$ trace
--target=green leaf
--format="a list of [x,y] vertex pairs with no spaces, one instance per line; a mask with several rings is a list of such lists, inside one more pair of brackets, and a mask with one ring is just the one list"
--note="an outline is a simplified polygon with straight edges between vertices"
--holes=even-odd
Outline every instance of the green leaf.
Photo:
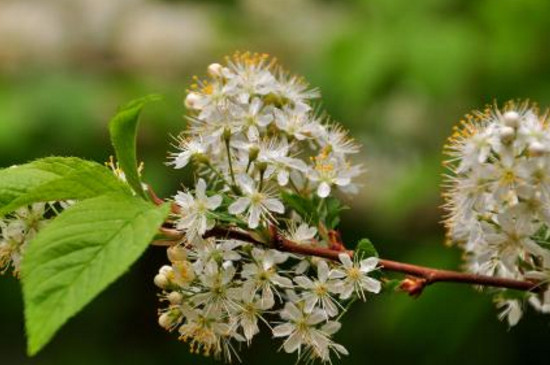
[[532,239],[541,247],[545,249],[550,249],[550,233],[548,227],[549,226],[544,225],[530,238]]
[[62,213],[41,231],[29,245],[22,266],[22,278],[26,327],[28,339],[28,353],[32,356],[42,349],[66,321],[77,313],[109,285],[125,272],[144,251],[157,232],[169,212],[169,204],[159,207],[128,194],[108,194],[79,202]]
[[282,192],[282,199],[285,205],[290,207],[298,213],[304,220],[310,224],[314,225],[318,225],[319,221],[319,216],[315,202],[311,200],[301,196],[297,194],[293,194],[285,192]]
[[337,227],[340,222],[340,214],[342,210],[350,209],[346,206],[341,204],[340,200],[334,197],[327,197],[326,200],[326,215],[324,219],[325,220],[325,224],[328,228],[333,229]]
[[146,198],[142,187],[138,169],[136,140],[139,116],[144,106],[150,102],[161,100],[163,98],[158,95],[150,95],[133,101],[121,108],[111,121],[109,127],[112,144],[113,144],[118,162],[129,184],[139,196]]
[[365,238],[365,239],[360,240],[356,248],[356,253],[355,253],[359,258],[374,257],[379,257],[379,254],[370,240]]
[[109,169],[97,163],[76,158],[68,157],[49,157],[26,164],[0,170],[0,217],[22,206],[41,201],[68,200],[72,199],[81,200],[112,192],[125,192],[129,194],[127,186],[119,181]]

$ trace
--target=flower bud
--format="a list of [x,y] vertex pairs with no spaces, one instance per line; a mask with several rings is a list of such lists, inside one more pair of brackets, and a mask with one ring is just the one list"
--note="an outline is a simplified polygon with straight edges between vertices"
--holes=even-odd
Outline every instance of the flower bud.
[[197,103],[200,99],[201,98],[199,94],[195,92],[190,92],[186,97],[184,103],[185,107],[189,109],[197,109],[196,105]]
[[511,143],[515,136],[515,129],[509,126],[505,126],[500,129],[500,133],[499,131],[501,141],[506,144]]
[[163,265],[159,271],[159,273],[164,275],[168,277],[172,275],[173,275],[173,270],[171,266],[165,265],[164,266]]
[[165,329],[170,329],[172,326],[174,322],[173,318],[170,313],[171,312],[165,312],[167,313],[163,313],[159,318],[158,322],[161,327]]
[[529,144],[528,151],[531,156],[541,156],[547,152],[546,147],[541,143],[536,141]]
[[180,293],[175,291],[168,294],[167,298],[169,302],[173,305],[177,305],[181,304],[183,300],[183,295]]
[[161,274],[157,274],[154,278],[154,282],[156,286],[162,289],[164,289],[168,287],[169,283],[169,281],[166,275],[159,273]]
[[519,124],[520,116],[516,111],[508,111],[503,114],[502,118],[503,124],[509,127],[516,128],[517,128],[518,124]]
[[223,66],[218,63],[213,63],[209,65],[207,69],[208,74],[212,76],[213,77],[220,77],[222,76]]
[[256,160],[259,154],[260,150],[257,146],[254,146],[250,148],[249,153],[249,161],[251,161],[251,162]]

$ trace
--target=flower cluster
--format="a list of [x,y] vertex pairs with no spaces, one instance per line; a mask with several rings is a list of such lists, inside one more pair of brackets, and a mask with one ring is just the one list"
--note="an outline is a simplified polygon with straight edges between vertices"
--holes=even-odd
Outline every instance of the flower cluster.
[[[503,109],[489,108],[483,112],[476,112],[465,120],[450,139],[447,149],[450,156],[449,165],[451,172],[447,179],[446,204],[448,215],[446,222],[450,241],[458,244],[465,250],[467,269],[473,273],[520,280],[535,279],[543,284],[550,279],[550,238],[548,230],[550,223],[550,128],[545,115],[540,115],[536,107],[526,103],[509,102]],[[510,325],[515,325],[521,317],[524,301],[528,302],[539,311],[550,312],[550,292],[518,294],[503,290],[498,290],[495,297],[498,307],[502,308],[501,317],[507,318]]]
[[[359,152],[359,147],[341,126],[332,122],[323,114],[315,111],[310,101],[320,96],[318,90],[311,90],[306,82],[298,77],[289,75],[265,55],[244,53],[228,58],[225,66],[213,64],[208,67],[209,79],[195,82],[184,101],[188,109],[188,129],[179,137],[178,152],[174,153],[171,163],[176,168],[182,168],[192,162],[200,175],[211,181],[219,180],[225,187],[245,198],[233,207],[233,212],[247,213],[251,228],[256,228],[258,222],[271,218],[273,213],[282,213],[282,206],[268,199],[278,188],[290,186],[301,191],[316,190],[319,197],[326,198],[335,186],[346,192],[355,192],[358,186],[351,180],[362,172],[361,166],[350,165],[348,155]],[[271,190],[267,185],[274,185]]]
[[4,273],[11,267],[15,276],[19,274],[22,256],[29,241],[33,239],[36,234],[47,222],[45,215],[48,205],[44,203],[36,203],[31,206],[19,208],[18,210],[0,220],[0,273]]
[[271,330],[274,337],[283,338],[282,347],[288,353],[297,352],[299,357],[330,362],[331,354],[339,356],[348,352],[331,338],[340,328],[339,317],[345,310],[345,304],[355,298],[366,299],[366,293],[379,293],[381,283],[368,275],[377,268],[377,258],[350,258],[347,253],[341,253],[339,262],[277,251],[276,236],[297,244],[323,248],[336,248],[333,233],[342,206],[333,195],[333,191],[354,192],[359,187],[351,180],[362,172],[361,166],[351,164],[349,157],[359,151],[359,146],[341,126],[331,121],[312,106],[312,100],[320,95],[302,79],[288,74],[266,55],[243,53],[227,58],[225,65],[213,64],[208,67],[209,80],[197,80],[185,98],[188,126],[178,139],[177,150],[168,163],[178,169],[192,164],[196,178],[195,187],[178,192],[174,198],[173,229],[182,236],[180,243],[167,250],[171,265],[161,268],[154,282],[163,290],[161,297],[167,304],[159,313],[159,324],[169,330],[177,330],[181,340],[189,342],[192,351],[232,359],[243,344],[249,345],[262,326]]
[[232,239],[208,238],[193,242],[193,245],[179,245],[168,248],[168,255],[171,265],[162,267],[154,280],[155,284],[163,290],[161,300],[166,302],[168,306],[159,311],[159,325],[168,330],[177,330],[182,341],[189,342],[191,351],[207,355],[222,356],[228,361],[239,359],[237,351],[243,344],[250,345],[254,336],[260,332],[260,326],[264,325],[271,330],[274,337],[283,339],[282,348],[289,353],[297,352],[299,356],[329,362],[331,353],[339,356],[347,353],[346,349],[331,338],[340,329],[339,316],[344,310],[344,304],[354,296],[364,298],[366,292],[379,293],[381,286],[380,282],[368,276],[377,267],[377,259],[373,257],[352,261],[345,252],[340,255],[340,264],[321,259],[313,259],[309,268],[303,271],[299,269],[305,258],[271,249],[255,246],[250,243]]

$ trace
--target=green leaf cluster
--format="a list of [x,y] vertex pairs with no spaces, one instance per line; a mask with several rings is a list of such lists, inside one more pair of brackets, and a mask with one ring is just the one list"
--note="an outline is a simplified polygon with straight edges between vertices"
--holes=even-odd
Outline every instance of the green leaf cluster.
[[49,157],[21,165],[0,170],[0,216],[6,215],[20,207],[37,202],[71,201],[70,207],[62,212],[33,238],[25,250],[21,271],[25,311],[25,323],[28,339],[28,353],[33,356],[44,347],[66,321],[81,310],[110,284],[123,274],[139,257],[153,239],[169,213],[169,205],[157,206],[147,200],[137,168],[136,141],[138,121],[141,110],[147,102],[158,100],[159,96],[149,96],[135,101],[122,108],[110,123],[111,139],[126,181],[120,179],[107,167],[94,162],[72,157]]

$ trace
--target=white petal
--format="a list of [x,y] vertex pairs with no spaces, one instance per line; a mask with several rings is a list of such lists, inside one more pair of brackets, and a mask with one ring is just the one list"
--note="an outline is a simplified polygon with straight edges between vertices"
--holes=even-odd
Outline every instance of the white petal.
[[325,320],[326,320],[326,316],[324,315],[323,311],[319,310],[316,310],[310,315],[306,321],[307,324],[311,325],[315,325],[320,323]]
[[285,341],[284,345],[284,349],[287,353],[291,353],[297,350],[301,345],[302,341],[301,337],[298,333],[294,333]]
[[314,287],[314,285],[313,283],[308,277],[304,276],[299,276],[295,278],[294,279],[294,280],[297,284],[303,288],[308,289],[310,289]]
[[317,190],[318,197],[325,198],[330,195],[331,189],[331,188],[329,184],[325,182],[322,182],[319,186]]
[[264,287],[262,291],[262,295],[260,301],[260,306],[264,309],[268,309],[273,307],[275,303],[274,298],[273,292],[269,286],[265,287]]
[[345,272],[341,270],[331,270],[329,274],[329,279],[339,279],[343,278],[347,276]]
[[258,227],[259,225],[260,218],[261,214],[261,208],[260,208],[256,206],[252,206],[250,209],[249,213],[248,224],[250,228],[254,229]]
[[234,215],[239,214],[245,211],[246,209],[250,204],[250,199],[246,197],[242,197],[230,205],[228,209],[229,213]]
[[284,323],[286,324],[279,325],[273,328],[272,332],[274,337],[284,337],[288,336],[293,332],[295,327],[292,324],[288,323]]
[[178,169],[185,167],[189,162],[191,155],[192,154],[188,151],[181,152],[183,153],[178,154],[174,160],[174,166],[177,170]]
[[219,195],[214,195],[214,196],[207,198],[207,205],[208,209],[213,210],[217,209],[221,204],[222,202],[222,197]]
[[195,193],[197,197],[202,199],[206,198],[205,191],[206,193],[206,188],[207,186],[205,181],[201,178],[200,178],[197,183],[196,186]]
[[285,169],[281,169],[283,170],[280,170],[277,176],[277,181],[280,186],[285,186],[288,184],[289,180],[289,172]]
[[341,323],[339,322],[333,321],[329,321],[321,327],[321,330],[327,334],[330,335],[332,335],[339,331],[341,327]]
[[291,288],[293,287],[292,281],[289,279],[279,275],[275,275],[271,278],[271,282],[272,282],[277,285],[282,287]]
[[369,257],[369,258],[362,260],[360,264],[360,271],[364,273],[369,272],[375,269],[378,263],[378,258],[374,257]]
[[327,281],[329,270],[327,262],[323,260],[320,260],[317,266],[317,270],[319,281],[323,283]]
[[249,141],[254,142],[259,140],[259,132],[256,126],[251,126],[248,128],[247,135]]
[[379,293],[381,289],[381,283],[377,280],[367,277],[365,277],[361,279],[361,286],[367,290],[368,291],[374,293]]
[[353,263],[349,255],[344,253],[340,253],[338,256],[343,265],[346,269],[352,268],[353,267]]
[[264,203],[265,207],[269,210],[280,214],[283,214],[285,211],[284,205],[278,200],[273,198],[269,198],[264,201]]

